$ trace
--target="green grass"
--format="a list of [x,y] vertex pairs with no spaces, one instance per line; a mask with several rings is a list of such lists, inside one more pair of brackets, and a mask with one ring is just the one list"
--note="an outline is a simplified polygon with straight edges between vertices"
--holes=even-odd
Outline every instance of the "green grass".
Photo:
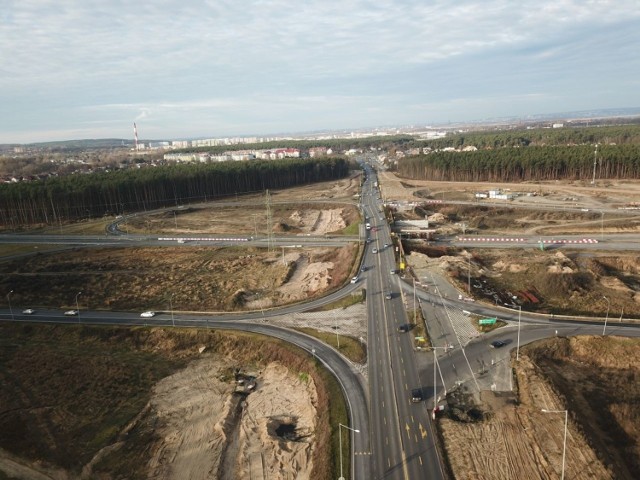
[[331,303],[317,308],[309,311],[316,312],[323,311],[327,311],[337,309],[343,309],[356,304],[364,302],[365,298],[365,294],[361,292],[362,293],[354,294],[344,297]]
[[472,315],[470,319],[471,323],[478,332],[483,333],[488,333],[495,330],[499,328],[507,325],[507,323],[501,320],[497,320],[495,324],[491,325],[480,325],[478,320],[489,317],[482,316]]
[[[330,400],[329,419],[329,423],[331,430],[331,453],[330,460],[332,464],[330,469],[333,473],[332,478],[338,478],[339,474],[339,470],[340,460],[335,461],[332,459],[342,458],[343,474],[346,480],[350,478],[351,465],[350,462],[351,458],[350,432],[342,428],[342,451],[340,451],[340,424],[349,426],[349,416],[342,390],[337,380],[325,368],[319,369],[320,376],[324,379]],[[322,417],[317,420],[322,422]]]
[[334,333],[320,331],[310,328],[299,328],[298,330],[316,338],[333,347],[353,362],[360,363],[366,363],[366,347],[359,341],[348,336],[339,335],[339,340],[340,346],[338,349],[338,339]]
[[343,229],[339,234],[346,235],[359,235],[360,223],[356,222],[354,222],[348,226]]
[[[431,342],[425,327],[425,321],[421,309],[417,309],[417,311],[412,310],[408,310],[407,315],[411,324],[415,324],[414,328],[408,333],[414,338],[419,336],[425,338],[425,342],[420,345],[422,347],[422,351],[429,351],[427,349],[431,347]],[[414,340],[414,343],[417,347],[417,344]],[[415,323],[414,321],[414,317],[416,317]]]

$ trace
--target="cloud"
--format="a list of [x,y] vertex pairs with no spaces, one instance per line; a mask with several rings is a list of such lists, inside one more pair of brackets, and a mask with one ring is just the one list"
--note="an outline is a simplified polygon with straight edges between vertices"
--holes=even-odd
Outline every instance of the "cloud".
[[[114,119],[116,105],[122,105],[119,114],[144,121],[163,118],[168,132],[172,115],[189,110],[218,109],[212,120],[244,112],[249,126],[251,110],[272,110],[282,117],[300,115],[302,104],[326,111],[329,105],[339,109],[345,104],[378,111],[381,104],[393,110],[393,101],[439,102],[438,97],[479,98],[507,89],[507,96],[546,88],[548,95],[562,95],[560,89],[582,81],[586,72],[593,71],[588,82],[595,89],[616,90],[615,85],[627,85],[627,101],[639,102],[627,79],[639,77],[640,66],[636,50],[640,40],[640,4],[635,0],[600,1],[556,0],[484,0],[393,0],[308,0],[300,3],[289,0],[160,0],[152,2],[126,2],[122,0],[4,0],[0,21],[0,103],[18,114],[0,125],[9,134],[16,129],[27,131],[34,118],[28,111],[52,116],[51,122],[73,122],[73,114],[105,115],[105,122]],[[578,103],[579,90],[566,92],[567,103]],[[365,122],[368,117],[349,115],[354,121]],[[390,118],[401,118],[401,112],[389,110]],[[614,102],[624,94],[620,90],[608,100]],[[615,71],[615,77],[605,78],[604,71]],[[322,98],[341,99],[322,103]]]

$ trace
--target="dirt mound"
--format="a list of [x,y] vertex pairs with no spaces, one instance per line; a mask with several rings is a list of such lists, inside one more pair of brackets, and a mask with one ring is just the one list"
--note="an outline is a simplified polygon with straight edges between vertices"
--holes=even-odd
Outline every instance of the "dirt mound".
[[340,231],[346,227],[347,223],[343,215],[344,209],[338,209],[332,208],[321,210],[322,209],[307,209],[302,211],[296,210],[289,215],[288,222],[299,231],[304,233],[323,234]]
[[[258,388],[248,396],[235,394],[233,385],[220,379],[222,371],[229,366],[228,362],[209,357],[191,363],[188,367],[161,381],[154,390],[151,413],[159,425],[156,433],[161,440],[153,449],[148,471],[152,478],[163,479],[179,478],[204,479],[211,478],[211,472],[218,472],[217,478],[251,478],[250,465],[262,464],[264,477],[276,479],[309,478],[312,467],[311,458],[315,427],[315,388],[312,381],[303,382],[281,365],[272,363],[258,374]],[[256,463],[255,455],[262,459]]]
[[159,312],[180,311],[221,311],[251,309],[255,307],[255,301],[260,300],[266,307],[317,295],[346,281],[357,251],[354,245],[343,248],[295,249],[297,257],[306,258],[307,263],[295,261],[298,265],[282,261],[281,253],[249,248],[182,247],[110,249],[88,249],[34,257],[0,264],[0,288],[10,285],[17,292],[11,300],[18,304],[51,308],[75,308],[74,297],[69,292],[84,292],[78,299],[80,309],[102,309],[129,310],[142,308]]
[[[0,324],[0,363],[0,404],[9,415],[0,415],[0,470],[13,478],[81,478],[116,478],[255,478],[257,468],[263,469],[265,478],[329,478],[333,459],[328,422],[317,422],[316,417],[326,418],[330,391],[339,391],[338,385],[331,386],[307,356],[281,342],[245,334],[198,330],[148,329]],[[239,388],[234,375],[237,365],[253,366],[256,386],[249,395]],[[281,428],[268,429],[267,421],[280,422]]]

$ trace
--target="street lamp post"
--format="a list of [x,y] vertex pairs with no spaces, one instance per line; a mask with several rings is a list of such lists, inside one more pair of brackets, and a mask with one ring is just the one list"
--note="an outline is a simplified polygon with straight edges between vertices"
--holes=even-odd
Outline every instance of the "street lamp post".
[[78,296],[82,294],[82,291],[81,291],[77,293],[75,297],[76,308],[78,315],[78,322],[80,322],[80,312],[78,300]]
[[[434,355],[433,383],[434,396],[433,407],[435,416],[435,410],[437,406],[437,386],[436,369],[437,363],[436,350],[441,349],[447,352],[447,347],[431,347]],[[443,379],[443,386],[446,391],[446,387]]]
[[521,306],[518,306],[519,311],[518,320],[518,324],[517,341],[516,360],[519,361],[519,347],[520,337],[521,317]]
[[563,448],[562,467],[561,480],[564,480],[565,470],[566,448],[567,431],[568,419],[568,410],[552,410],[542,409],[542,412],[547,413],[565,413],[565,422],[564,433]]
[[609,299],[605,296],[602,297],[606,300],[607,300],[608,304],[606,315],[605,322],[604,321],[603,334],[602,334],[604,337],[606,330],[606,328],[608,317],[610,307],[610,303]]
[[417,324],[417,318],[416,299],[416,286],[415,277],[413,280],[413,300],[414,320],[414,324],[418,325]]
[[471,298],[470,280],[470,270],[471,266],[470,265],[470,260],[471,256],[469,253],[468,260],[468,294]]
[[339,423],[339,448],[340,454],[339,452],[340,460],[340,476],[337,480],[345,480],[344,476],[343,475],[343,470],[342,449],[342,444],[341,429],[344,428],[356,433],[360,433],[360,431]]
[[174,313],[173,308],[172,299],[174,295],[174,293],[173,292],[170,296],[170,308],[171,312],[172,326],[175,327]]
[[7,297],[8,304],[10,311],[11,318],[12,322],[14,320],[14,316],[10,300],[10,296],[13,292],[13,290],[9,291],[6,297]]
[[605,239],[604,238],[603,221],[604,215],[604,211],[601,211],[601,240]]

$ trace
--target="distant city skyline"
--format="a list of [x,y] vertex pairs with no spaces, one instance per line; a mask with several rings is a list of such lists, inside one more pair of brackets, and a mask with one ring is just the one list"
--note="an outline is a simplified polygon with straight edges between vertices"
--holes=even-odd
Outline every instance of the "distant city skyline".
[[635,0],[601,1],[556,0],[550,1],[381,0],[373,3],[360,0],[312,0],[301,2],[270,0],[237,2],[196,0],[129,3],[121,0],[0,0],[0,106],[0,143],[23,143],[92,138],[133,138],[133,123],[137,122],[140,139],[215,138],[241,136],[271,136],[277,133],[371,128],[376,125],[425,125],[477,121],[490,118],[530,116],[557,112],[640,107],[640,28],[640,3]]

